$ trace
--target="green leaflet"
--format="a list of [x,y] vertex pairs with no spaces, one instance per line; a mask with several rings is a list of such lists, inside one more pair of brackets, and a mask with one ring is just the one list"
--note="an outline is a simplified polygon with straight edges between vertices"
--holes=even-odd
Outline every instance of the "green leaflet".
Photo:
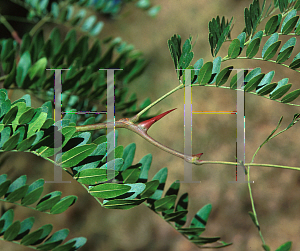
[[263,247],[265,251],[271,251],[270,247],[267,245],[262,245],[262,247]]
[[[11,180],[4,180],[4,181],[0,183],[0,196],[2,197],[7,191],[11,183]],[[2,174],[0,177],[3,176]]]
[[204,85],[208,83],[211,78],[213,66],[213,63],[212,62],[208,62],[203,65],[203,66],[200,70],[198,76],[198,83],[202,85]]
[[294,46],[291,46],[289,47],[282,52],[279,53],[277,58],[276,61],[278,63],[282,63],[286,61],[291,55],[292,52],[294,48]]
[[281,102],[284,103],[288,103],[296,99],[300,94],[300,89],[296,89],[298,90],[295,90],[291,92],[282,98]]
[[177,198],[177,196],[179,191],[180,185],[180,184],[179,180],[177,180],[173,182],[167,191],[165,195],[165,196],[176,195]]
[[261,72],[261,68],[258,67],[256,68],[250,72],[250,73],[246,75],[244,81],[247,83],[254,77],[260,74]]
[[12,105],[12,107],[17,106],[18,108],[18,113],[16,115],[15,119],[11,122],[13,130],[14,131],[15,131],[18,125],[18,121],[21,116],[27,109],[26,104],[24,99],[22,99],[15,101]]
[[89,33],[93,36],[95,36],[99,35],[102,30],[104,26],[104,22],[100,21],[96,23],[92,28]]
[[97,147],[97,145],[92,143],[93,144],[89,144],[78,146],[68,151],[62,155],[63,156],[59,158],[57,162],[60,163],[61,167],[72,167],[76,165],[92,153]]
[[290,89],[291,85],[292,84],[288,84],[288,80],[290,79],[287,78],[285,78],[283,79],[279,81],[278,80],[278,84],[276,88],[270,93],[270,98],[273,99],[277,99],[281,97]]
[[174,206],[177,196],[175,195],[170,195],[155,201],[154,204],[154,209],[156,212],[168,210],[169,209],[173,206]]
[[46,120],[47,118],[47,113],[43,112],[41,112],[39,116],[32,122],[29,123],[28,131],[27,133],[28,137],[32,136],[36,131],[40,129]]
[[256,38],[252,40],[251,41],[248,47],[247,48],[246,53],[246,57],[251,58],[253,58],[257,53],[258,52],[261,40],[260,38]]
[[76,26],[79,25],[79,24],[83,19],[86,15],[86,10],[84,9],[80,9],[82,10],[78,11],[74,18],[73,17],[70,21],[72,26]]
[[42,211],[42,212],[50,209],[59,201],[62,193],[59,191],[54,191],[42,197],[38,203],[37,204],[36,208],[38,211]]
[[[122,158],[123,154],[124,148],[123,146],[118,146],[114,149],[113,150],[110,146],[110,144],[108,144],[109,148],[108,146],[108,153],[109,151],[108,155],[105,150],[105,153],[103,153],[107,155],[103,157],[102,162],[107,161],[105,160],[110,158],[110,157],[114,159],[121,158]],[[103,148],[100,150],[104,150]],[[102,146],[105,145],[104,143]]]
[[190,226],[190,227],[201,228],[205,228],[209,215],[212,209],[212,205],[210,204],[206,204],[208,205],[203,206],[196,214],[192,220]]
[[37,247],[38,250],[51,250],[60,245],[63,241],[68,235],[69,231],[68,229],[62,229],[56,232],[42,244],[38,246]]
[[234,39],[230,44],[228,50],[228,57],[233,59],[237,57],[240,53],[240,40],[238,39]]
[[24,196],[26,193],[28,189],[28,185],[23,185],[25,186],[22,186],[16,189],[12,192],[8,194],[8,195],[5,199],[6,201],[11,202],[15,202],[19,200],[24,197]]
[[72,52],[68,55],[67,60],[68,64],[71,64],[77,57],[84,58],[85,54],[88,52],[88,41],[89,37],[87,36],[83,36],[77,43],[74,48]]
[[10,39],[4,40],[2,42],[1,59],[1,61],[6,61],[6,60],[10,53],[13,49],[14,47],[13,43],[13,39],[9,38]]
[[[216,56],[222,45],[225,41],[227,37],[230,37],[230,33],[232,21],[233,21],[233,16],[229,22],[229,24],[227,20],[227,23],[224,29],[224,25],[221,26],[223,26],[222,28],[223,30],[217,42],[215,51],[214,52],[214,56]],[[222,23],[223,23],[225,23],[225,19],[224,18],[224,22],[223,21],[224,16],[222,19]]]
[[191,242],[199,245],[209,243],[217,242],[220,238],[221,237],[202,237],[198,236],[200,237],[195,237],[191,239]]
[[87,17],[81,26],[81,29],[84,31],[89,31],[93,26],[97,19],[95,15],[91,15],[93,16],[89,16],[88,19]]
[[19,121],[20,124],[26,124],[30,122],[33,117],[35,113],[35,110],[34,109],[30,107],[29,109],[20,116]]
[[209,23],[209,41],[212,55],[215,57],[223,44],[227,37],[230,38],[230,30],[233,19],[232,17],[229,23],[227,19],[227,21],[225,24],[225,17],[223,16],[221,22],[219,16],[217,16],[217,19],[213,18]]
[[159,185],[159,181],[157,180],[153,180],[151,181],[150,181],[146,183],[145,182],[146,187],[143,192],[139,195],[139,198],[144,199],[145,199],[153,195],[157,189]]
[[10,209],[7,211],[1,216],[0,221],[1,223],[1,220],[4,220],[5,222],[3,227],[0,233],[2,235],[9,227],[12,224],[14,216],[14,212],[13,209]]
[[[175,208],[175,212],[184,211],[186,211],[188,207],[188,193],[183,193],[185,194],[182,194],[178,201],[176,206]],[[176,219],[175,226],[178,227],[182,227],[186,222],[187,217],[186,215],[181,218],[177,220]]]
[[4,235],[4,240],[8,241],[12,241],[17,237],[19,230],[20,232],[21,225],[20,221],[15,221],[15,222],[11,224],[5,232]]
[[220,86],[226,83],[232,71],[233,67],[234,66],[229,66],[225,68],[217,75],[216,82],[216,86]]
[[196,227],[198,228],[194,227],[189,227],[191,228],[179,228],[178,231],[183,234],[189,235],[193,235],[195,236],[199,235],[205,231],[205,227],[198,227],[200,228]]
[[122,158],[124,150],[124,148],[121,144],[119,147],[118,145],[115,149],[115,158]]
[[273,58],[277,51],[281,43],[281,41],[278,41],[274,43],[268,47],[263,56],[264,61],[265,60],[268,60],[272,58]]
[[216,80],[216,78],[220,71],[221,63],[222,58],[219,56],[220,57],[216,57],[213,61],[213,64],[212,73],[211,77],[208,83],[211,84],[215,82]]
[[[171,55],[173,61],[175,66],[175,69],[178,69],[180,57],[181,57],[181,36],[176,34],[168,40],[168,45]],[[179,74],[180,71],[177,71],[178,77],[178,78],[180,77]]]
[[4,88],[7,88],[8,89],[13,83],[16,77],[16,63],[14,60],[13,65],[13,67],[10,73],[9,73],[7,78],[5,79],[4,84]]
[[[119,171],[120,171],[121,167],[123,166],[124,162],[122,158],[116,158],[118,159],[114,159],[105,164],[100,167],[100,169],[111,170],[115,169],[114,170],[116,171],[114,172]],[[111,175],[111,173],[108,174]],[[112,168],[113,166],[114,168]]]
[[137,164],[127,168],[127,169],[123,171],[121,175],[122,175],[123,183],[136,183],[139,178],[141,170],[139,167],[141,166],[141,164]]
[[105,183],[107,184],[101,184],[93,187],[89,189],[89,193],[95,197],[107,199],[108,198],[113,198],[126,193],[127,192],[131,189],[131,187],[127,185],[110,183]]
[[29,51],[27,51],[23,53],[18,64],[17,69],[16,82],[19,88],[23,86],[23,83],[31,65],[31,59]]
[[8,113],[6,113],[3,119],[4,126],[5,125],[13,123],[11,122],[14,121],[17,115],[18,111],[18,107],[16,106],[15,106],[11,108]]
[[151,199],[156,200],[160,199],[163,193],[163,191],[167,177],[168,173],[168,169],[166,167],[161,169],[155,174],[155,175],[152,180],[158,180],[159,182],[159,187],[155,192],[150,198]]
[[83,66],[86,66],[90,64],[96,60],[97,58],[101,53],[101,48],[100,43],[97,39],[94,44],[87,54],[84,56],[86,57],[84,57],[82,62]]
[[53,228],[54,227],[50,224],[48,224],[43,226],[31,233],[22,238],[21,243],[21,244],[26,246],[31,245],[39,241],[44,239],[49,235]]
[[278,6],[281,13],[283,13],[287,8],[289,3],[288,0],[277,0],[279,1],[275,1],[277,2],[277,6]]
[[255,89],[258,85],[265,75],[266,74],[262,73],[252,78],[244,87],[244,91],[249,92]]
[[275,15],[271,17],[268,21],[265,26],[265,31],[266,35],[270,35],[276,32],[278,29],[281,22],[282,16],[281,14],[277,14],[279,15]]
[[130,143],[132,144],[127,145],[124,150],[122,158],[124,159],[124,163],[121,169],[121,171],[123,171],[127,169],[127,168],[131,166],[134,158],[136,148],[136,144],[134,143]]
[[297,0],[294,6],[294,9],[299,10],[300,10],[300,1],[298,0]]
[[182,53],[179,60],[179,69],[186,69],[189,65],[193,58],[194,53],[190,50],[192,49],[191,40],[192,39],[190,36],[190,38],[186,40],[184,44],[182,49]]
[[243,32],[237,36],[237,40],[238,38],[240,42],[240,52],[239,55],[241,53],[244,47],[244,45],[246,37],[246,33],[244,32]]
[[287,34],[292,31],[295,26],[296,25],[299,18],[299,16],[296,16],[297,12],[296,10],[291,10],[286,16],[284,20],[283,21],[281,28],[281,33],[286,34]]
[[116,197],[116,199],[132,200],[137,198],[138,194],[139,195],[145,190],[146,186],[145,184],[141,183],[136,183],[132,184],[127,184],[125,185],[130,186],[130,190],[128,191],[124,194],[120,196]]
[[256,91],[258,95],[263,96],[267,94],[268,94],[274,90],[277,85],[277,83],[271,83],[273,84],[268,84],[262,87]]
[[188,212],[187,210],[184,210],[180,211],[166,214],[164,215],[164,219],[167,221],[173,221],[175,222],[179,220],[185,216],[186,216]]
[[27,109],[29,109],[31,105],[31,96],[28,94],[26,94],[19,99],[24,100],[25,100],[25,103],[27,107]]
[[254,0],[253,3],[250,4],[249,9],[247,8],[246,7],[244,11],[244,15],[246,30],[247,34],[250,35],[256,31],[256,28],[257,26],[262,13],[261,8],[260,10],[259,2],[258,0]]
[[134,200],[125,200],[115,199],[117,200],[113,200],[105,201],[104,206],[105,208],[112,209],[130,209],[139,205],[145,201],[144,199]]
[[[64,140],[62,144],[62,147],[64,147],[72,137],[75,132],[75,127],[70,126],[66,126],[59,130],[57,131],[61,133],[62,133]],[[58,152],[59,152],[61,148],[60,147],[56,148],[55,149],[53,144],[51,148],[51,146],[45,147],[40,148],[37,152],[40,153],[41,156],[45,158],[52,156]],[[52,123],[53,125],[52,121],[50,124]]]
[[285,25],[282,29],[282,33],[285,34],[287,34],[291,32],[294,28],[298,21],[299,17],[300,16],[296,16],[292,18],[285,24]]
[[283,244],[278,248],[274,251],[290,251],[292,247],[292,242],[290,241],[288,242],[287,242]]
[[292,62],[289,66],[291,69],[295,69],[300,67],[300,53],[298,53],[295,57]]
[[[267,55],[266,52],[272,45],[273,45],[277,42],[279,37],[278,33],[273,33],[275,34],[271,35],[269,39],[268,39],[263,47],[262,52],[262,56],[264,60],[266,60],[265,58],[267,57],[270,58],[269,53],[270,55],[273,51],[274,50],[270,51],[270,49]],[[277,48],[273,56],[274,56],[278,48],[277,46]],[[265,55],[266,53],[266,56]]]
[[21,204],[25,206],[28,205],[32,204],[37,201],[40,197],[43,191],[44,180],[42,179],[40,179],[34,182],[29,186],[27,191],[24,197],[22,198],[21,203]]
[[2,148],[5,143],[9,138],[10,132],[11,131],[9,127],[5,127],[1,132],[0,147]]
[[28,185],[25,184],[27,179],[26,175],[22,175],[24,176],[21,176],[12,183],[11,184],[8,189],[5,196],[5,200],[9,201],[10,202],[15,202],[19,200],[24,197],[28,189]]
[[70,195],[63,198],[51,208],[50,213],[53,214],[59,214],[65,211],[72,205],[77,201],[77,196],[71,195]]
[[76,237],[78,238],[74,238],[68,241],[62,245],[59,246],[53,249],[53,251],[57,251],[72,250],[76,250],[83,246],[86,243],[87,239],[83,237]]
[[57,3],[55,2],[54,1],[51,5],[51,12],[54,18],[57,18],[59,14],[59,7]]
[[296,39],[297,38],[293,37],[287,41],[282,47],[280,50],[280,51],[276,60],[277,63],[282,63],[286,61],[290,56],[296,43]]
[[270,71],[269,73],[265,74],[264,78],[262,79],[258,86],[259,88],[259,86],[263,86],[271,83],[272,80],[275,74],[275,71]]
[[[96,168],[92,168],[90,169],[85,169],[76,174],[74,177],[80,183],[88,185],[93,185],[98,184],[98,183],[107,181],[107,170],[105,169]],[[117,170],[116,172],[115,170],[115,177],[118,173]]]
[[141,170],[139,178],[142,182],[146,182],[148,179],[148,174],[152,161],[152,154],[148,154],[146,155],[138,162],[142,164]]
[[199,82],[198,81],[198,77],[199,72],[203,65],[203,58],[200,58],[194,65],[194,70],[195,68],[194,72],[194,76],[197,76],[197,77],[193,83]]
[[9,140],[7,140],[4,144],[2,148],[5,151],[10,151],[14,149],[18,143],[20,137],[20,133],[18,131],[18,133],[9,138]]
[[19,231],[17,236],[16,239],[18,240],[20,239],[29,233],[29,232],[33,226],[35,218],[34,217],[30,217],[28,218],[27,218],[21,222],[21,224],[20,231]]
[[[298,35],[300,34],[300,27],[298,23],[297,23],[296,27],[297,27],[295,30],[295,34]],[[299,22],[299,21],[298,20],[298,22]]]
[[239,84],[239,89],[245,82],[246,84],[246,80],[245,80],[249,74],[247,76],[248,70],[244,70],[243,74],[239,74],[239,80],[237,77],[238,74],[235,74],[232,78],[230,82],[230,88],[232,89],[236,89],[237,87],[238,82]]
[[47,59],[48,58],[44,57],[40,59],[29,69],[28,73],[29,77],[31,80],[35,77],[41,77],[43,74],[47,66]]

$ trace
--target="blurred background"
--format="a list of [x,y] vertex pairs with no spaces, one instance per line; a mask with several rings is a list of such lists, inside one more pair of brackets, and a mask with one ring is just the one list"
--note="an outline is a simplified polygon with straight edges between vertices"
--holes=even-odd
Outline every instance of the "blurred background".
[[[183,1],[175,0],[153,1],[162,7],[156,18],[151,18],[132,4],[126,6],[118,18],[112,19],[98,15],[100,21],[102,17],[106,24],[98,37],[102,39],[108,36],[120,37],[143,52],[149,64],[144,74],[132,83],[129,95],[135,92],[140,101],[148,97],[154,101],[178,85],[177,77],[167,44],[167,40],[176,33],[182,37],[182,43],[191,35],[195,44],[193,64],[202,57],[204,62],[213,60],[208,41],[208,22],[218,15],[227,19],[234,17],[234,26],[230,36],[235,39],[244,29],[244,8],[249,6],[252,1],[222,0],[189,0]],[[47,183],[43,194],[56,190],[62,191],[64,196],[73,194],[79,197],[75,205],[61,215],[48,215],[16,206],[15,219],[21,220],[34,215],[36,219],[35,228],[49,223],[53,224],[55,231],[64,228],[70,228],[69,238],[85,236],[88,240],[82,251],[141,251],[195,251],[199,249],[178,233],[158,216],[143,205],[130,210],[110,210],[102,208],[78,183],[73,180],[70,184]],[[188,224],[198,209],[210,202],[213,208],[207,224],[207,229],[203,235],[208,237],[220,236],[222,241],[233,242],[233,245],[223,249],[232,251],[249,250],[262,250],[262,243],[257,230],[247,212],[252,211],[247,184],[228,183],[235,180],[235,167],[223,165],[194,165],[193,170],[193,180],[202,182],[198,184],[181,184],[180,194],[189,192],[189,205]],[[287,241],[293,241],[293,250],[300,250],[299,235],[300,230],[299,199],[300,174],[296,171],[264,167],[251,167],[252,190],[259,222],[266,243],[274,250]],[[212,115],[193,115],[193,154],[204,153],[201,159],[206,160],[235,161],[236,143],[236,115],[210,114]],[[282,130],[288,125],[299,108],[283,104],[246,93],[245,99],[246,129],[246,162],[250,162],[255,151],[276,126],[283,115]],[[154,114],[176,108],[173,112],[152,126],[148,134],[161,143],[180,152],[184,152],[184,90],[181,89],[152,108],[149,114]],[[160,168],[169,167],[169,172],[166,187],[170,186],[175,180],[183,180],[184,161],[159,149],[132,132],[124,129],[119,129],[118,145],[125,146],[135,141],[137,148],[133,164],[150,152],[153,156],[152,167],[149,174],[150,179]],[[300,156],[299,123],[273,140],[261,149],[255,159],[255,163],[265,163],[290,166],[299,166]],[[43,159],[28,153],[11,153],[1,154],[7,159],[0,172],[7,173],[11,180],[26,173],[29,183],[39,178],[53,181],[53,165]],[[193,111],[231,111],[236,109],[236,91],[205,87],[193,87],[192,91],[193,103]],[[273,63],[251,60],[230,60],[222,64],[222,68],[232,65],[236,68],[252,68],[261,67],[263,74],[275,69],[274,83],[287,76],[294,85],[291,90],[299,88],[297,72]],[[31,249],[2,241],[0,245],[0,250],[22,251]],[[1,0],[0,11],[16,15],[17,9],[12,9],[8,1]],[[224,43],[217,56],[226,57],[229,43]],[[29,26],[14,26],[21,36]],[[46,24],[44,33],[47,38],[54,24]],[[24,95],[23,91],[14,91],[12,101]],[[296,45],[293,54],[286,64],[290,63],[299,50],[299,45]],[[33,98],[32,106],[36,108],[42,104]],[[64,172],[63,180],[70,181],[71,177]],[[288,36],[283,36],[279,38],[284,42],[288,40]],[[257,30],[264,29],[265,20]],[[2,204],[7,210],[12,205]],[[66,27],[60,26],[60,30],[66,32]],[[299,99],[292,103],[300,104]],[[263,38],[262,44],[268,39]],[[1,31],[6,32],[1,25]]]

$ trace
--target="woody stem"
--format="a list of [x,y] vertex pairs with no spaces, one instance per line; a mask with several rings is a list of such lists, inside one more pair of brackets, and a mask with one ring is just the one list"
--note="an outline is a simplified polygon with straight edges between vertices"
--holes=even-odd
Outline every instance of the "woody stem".
[[165,151],[183,159],[190,163],[195,163],[195,164],[201,161],[197,158],[199,157],[185,155],[182,153],[168,147],[158,142],[151,137],[147,134],[147,129],[142,128],[142,126],[136,125],[129,120],[131,119],[126,118],[125,119],[121,119],[115,122],[111,122],[94,124],[90,125],[76,126],[76,132],[85,131],[97,130],[101,129],[114,128],[125,128],[134,132],[139,135],[146,140],[159,148]]

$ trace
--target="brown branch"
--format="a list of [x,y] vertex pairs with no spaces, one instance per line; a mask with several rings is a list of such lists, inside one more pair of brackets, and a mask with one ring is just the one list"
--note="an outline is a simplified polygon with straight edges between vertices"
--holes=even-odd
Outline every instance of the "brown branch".
[[14,39],[20,44],[22,43],[22,41],[15,30],[6,19],[4,16],[0,15],[0,22],[3,23],[3,24],[9,31]]
[[94,124],[90,125],[76,126],[76,132],[83,131],[87,131],[103,129],[112,128],[125,128],[130,130],[141,136],[143,138],[154,145],[163,150],[176,156],[181,158],[190,163],[195,164],[201,164],[202,160],[199,159],[203,153],[201,153],[194,155],[185,155],[182,153],[168,147],[158,142],[151,137],[147,133],[148,129],[156,122],[169,113],[176,109],[176,108],[142,122],[136,125],[132,121],[134,117],[130,119],[126,118],[121,119],[115,122],[102,123]]

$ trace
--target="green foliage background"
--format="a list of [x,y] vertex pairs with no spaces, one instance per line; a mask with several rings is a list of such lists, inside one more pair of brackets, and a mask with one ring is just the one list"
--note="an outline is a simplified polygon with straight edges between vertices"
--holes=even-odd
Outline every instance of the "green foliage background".
[[[100,37],[109,35],[118,36],[143,52],[150,63],[146,72],[131,85],[131,92],[136,92],[139,102],[149,96],[152,101],[161,96],[177,85],[177,78],[166,42],[174,33],[179,33],[184,40],[192,34],[194,42],[198,38],[194,48],[195,60],[203,57],[205,61],[212,60],[208,40],[207,22],[218,15],[228,18],[235,17],[235,24],[231,35],[234,39],[244,27],[243,11],[252,1],[175,1],[166,0],[161,3],[162,9],[156,19],[152,20],[141,12],[129,8],[124,11],[122,19],[106,22]],[[62,191],[64,196],[75,193],[80,199],[66,213],[55,217],[41,216],[38,220],[53,223],[56,230],[67,227],[71,230],[70,238],[83,235],[89,240],[82,250],[198,250],[195,246],[175,231],[151,211],[142,206],[129,210],[106,210],[100,206],[73,180],[71,184],[47,184],[49,191],[58,190]],[[246,187],[227,183],[235,178],[235,167],[206,165],[194,168],[194,180],[201,180],[201,184],[181,184],[181,190],[189,192],[191,198],[189,218],[204,204],[212,202],[213,208],[206,232],[207,236],[221,235],[222,239],[235,244],[227,250],[260,250],[261,243],[257,235],[257,230],[249,218],[247,213],[251,208]],[[298,238],[300,219],[297,210],[299,206],[298,189],[300,185],[300,177],[296,171],[258,167],[253,167],[252,172],[254,198],[264,236],[273,250],[288,240],[293,241],[294,251],[300,248]],[[203,152],[202,160],[215,160],[234,161],[235,151],[235,135],[236,121],[234,115],[193,115],[193,153]],[[287,125],[292,117],[299,109],[246,93],[246,162],[257,147],[274,128],[280,116],[284,116],[283,126]],[[177,107],[176,111],[152,127],[149,134],[163,144],[179,151],[183,152],[183,89],[160,103],[149,114],[153,114]],[[137,143],[137,148],[134,163],[138,162],[147,152],[154,155],[150,177],[163,167],[167,166],[170,170],[166,187],[170,186],[172,181],[178,179],[183,180],[183,161],[158,149],[131,132],[119,128],[119,144],[125,146],[133,142]],[[267,144],[256,157],[256,162],[299,166],[299,139],[296,126]],[[53,166],[42,159],[26,153],[7,153],[8,159],[3,167],[2,171],[17,177],[25,173],[30,181],[40,178],[51,180],[53,176]],[[195,87],[193,91],[193,111],[234,110],[236,103],[236,91],[222,89]],[[261,67],[264,73],[276,70],[276,81],[288,76],[295,89],[299,87],[297,74],[293,71],[271,63],[252,60],[237,60],[224,63],[223,67],[233,64],[237,68],[252,68]],[[6,250],[25,250],[24,247],[5,242],[0,244]],[[30,212],[20,208],[16,210],[20,219],[27,217]],[[229,43],[221,48],[219,55],[226,56]],[[12,101],[25,94],[15,91]],[[67,174],[63,174],[64,180],[71,180]],[[32,107],[37,107],[42,104],[37,101]],[[294,51],[300,51],[297,43]],[[282,45],[288,38],[282,38]],[[47,25],[46,30],[52,27]]]

